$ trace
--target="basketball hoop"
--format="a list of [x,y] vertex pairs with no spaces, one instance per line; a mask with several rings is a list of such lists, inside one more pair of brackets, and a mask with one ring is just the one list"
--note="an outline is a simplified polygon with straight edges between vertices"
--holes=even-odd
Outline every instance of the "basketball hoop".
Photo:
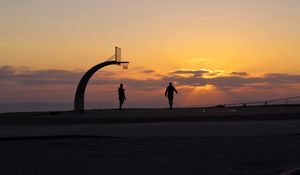
[[121,66],[122,64],[122,68],[127,70],[128,68],[129,63],[122,63]]
[[128,65],[130,63],[127,61],[122,61],[121,56],[121,48],[120,48],[116,46],[115,49],[115,54],[113,56],[106,60],[106,62],[112,61],[115,62],[116,65],[122,66],[123,69],[128,69]]

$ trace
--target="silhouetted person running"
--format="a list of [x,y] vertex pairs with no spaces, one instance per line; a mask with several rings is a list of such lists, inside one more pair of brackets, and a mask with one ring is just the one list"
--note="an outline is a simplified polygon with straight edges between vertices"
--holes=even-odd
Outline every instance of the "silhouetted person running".
[[169,101],[170,109],[173,109],[173,105],[174,91],[178,94],[177,90],[175,88],[170,81],[168,88],[167,86],[165,93],[165,96],[167,96]]
[[125,90],[124,88],[123,90],[123,84],[120,84],[120,87],[118,88],[119,100],[119,110],[122,110],[122,106],[124,102],[125,99],[126,101]]

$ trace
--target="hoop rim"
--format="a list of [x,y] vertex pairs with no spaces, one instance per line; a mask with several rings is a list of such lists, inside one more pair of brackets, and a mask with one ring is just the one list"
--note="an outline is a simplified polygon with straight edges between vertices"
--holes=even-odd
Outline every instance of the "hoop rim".
[[119,61],[121,62],[116,62],[120,64],[125,63],[129,63],[129,61]]
[[115,63],[119,65],[124,64],[129,64],[129,61],[119,61],[121,62],[117,62]]

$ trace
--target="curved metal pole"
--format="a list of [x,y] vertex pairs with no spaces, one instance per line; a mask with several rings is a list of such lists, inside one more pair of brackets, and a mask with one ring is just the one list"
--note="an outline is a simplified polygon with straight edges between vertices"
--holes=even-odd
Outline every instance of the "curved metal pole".
[[84,100],[85,90],[89,80],[93,75],[96,72],[100,69],[106,66],[116,64],[116,65],[120,63],[119,62],[113,61],[108,61],[101,63],[97,65],[96,65],[87,71],[81,79],[77,87],[76,94],[75,93],[74,108],[74,112],[77,113],[84,113]]

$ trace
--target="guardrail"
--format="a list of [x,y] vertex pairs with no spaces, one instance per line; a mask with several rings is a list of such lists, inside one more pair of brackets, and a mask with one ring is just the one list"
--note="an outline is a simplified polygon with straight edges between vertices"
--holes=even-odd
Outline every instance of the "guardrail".
[[[300,104],[300,96],[293,96],[295,97],[282,98],[269,100],[263,101],[250,102],[244,103],[233,103],[229,104],[219,105],[217,106],[229,107],[233,107],[240,106],[244,107],[249,106],[261,106],[278,105],[285,105]],[[294,100],[294,101],[298,100],[299,98],[299,102],[297,103],[293,103],[290,101]]]

